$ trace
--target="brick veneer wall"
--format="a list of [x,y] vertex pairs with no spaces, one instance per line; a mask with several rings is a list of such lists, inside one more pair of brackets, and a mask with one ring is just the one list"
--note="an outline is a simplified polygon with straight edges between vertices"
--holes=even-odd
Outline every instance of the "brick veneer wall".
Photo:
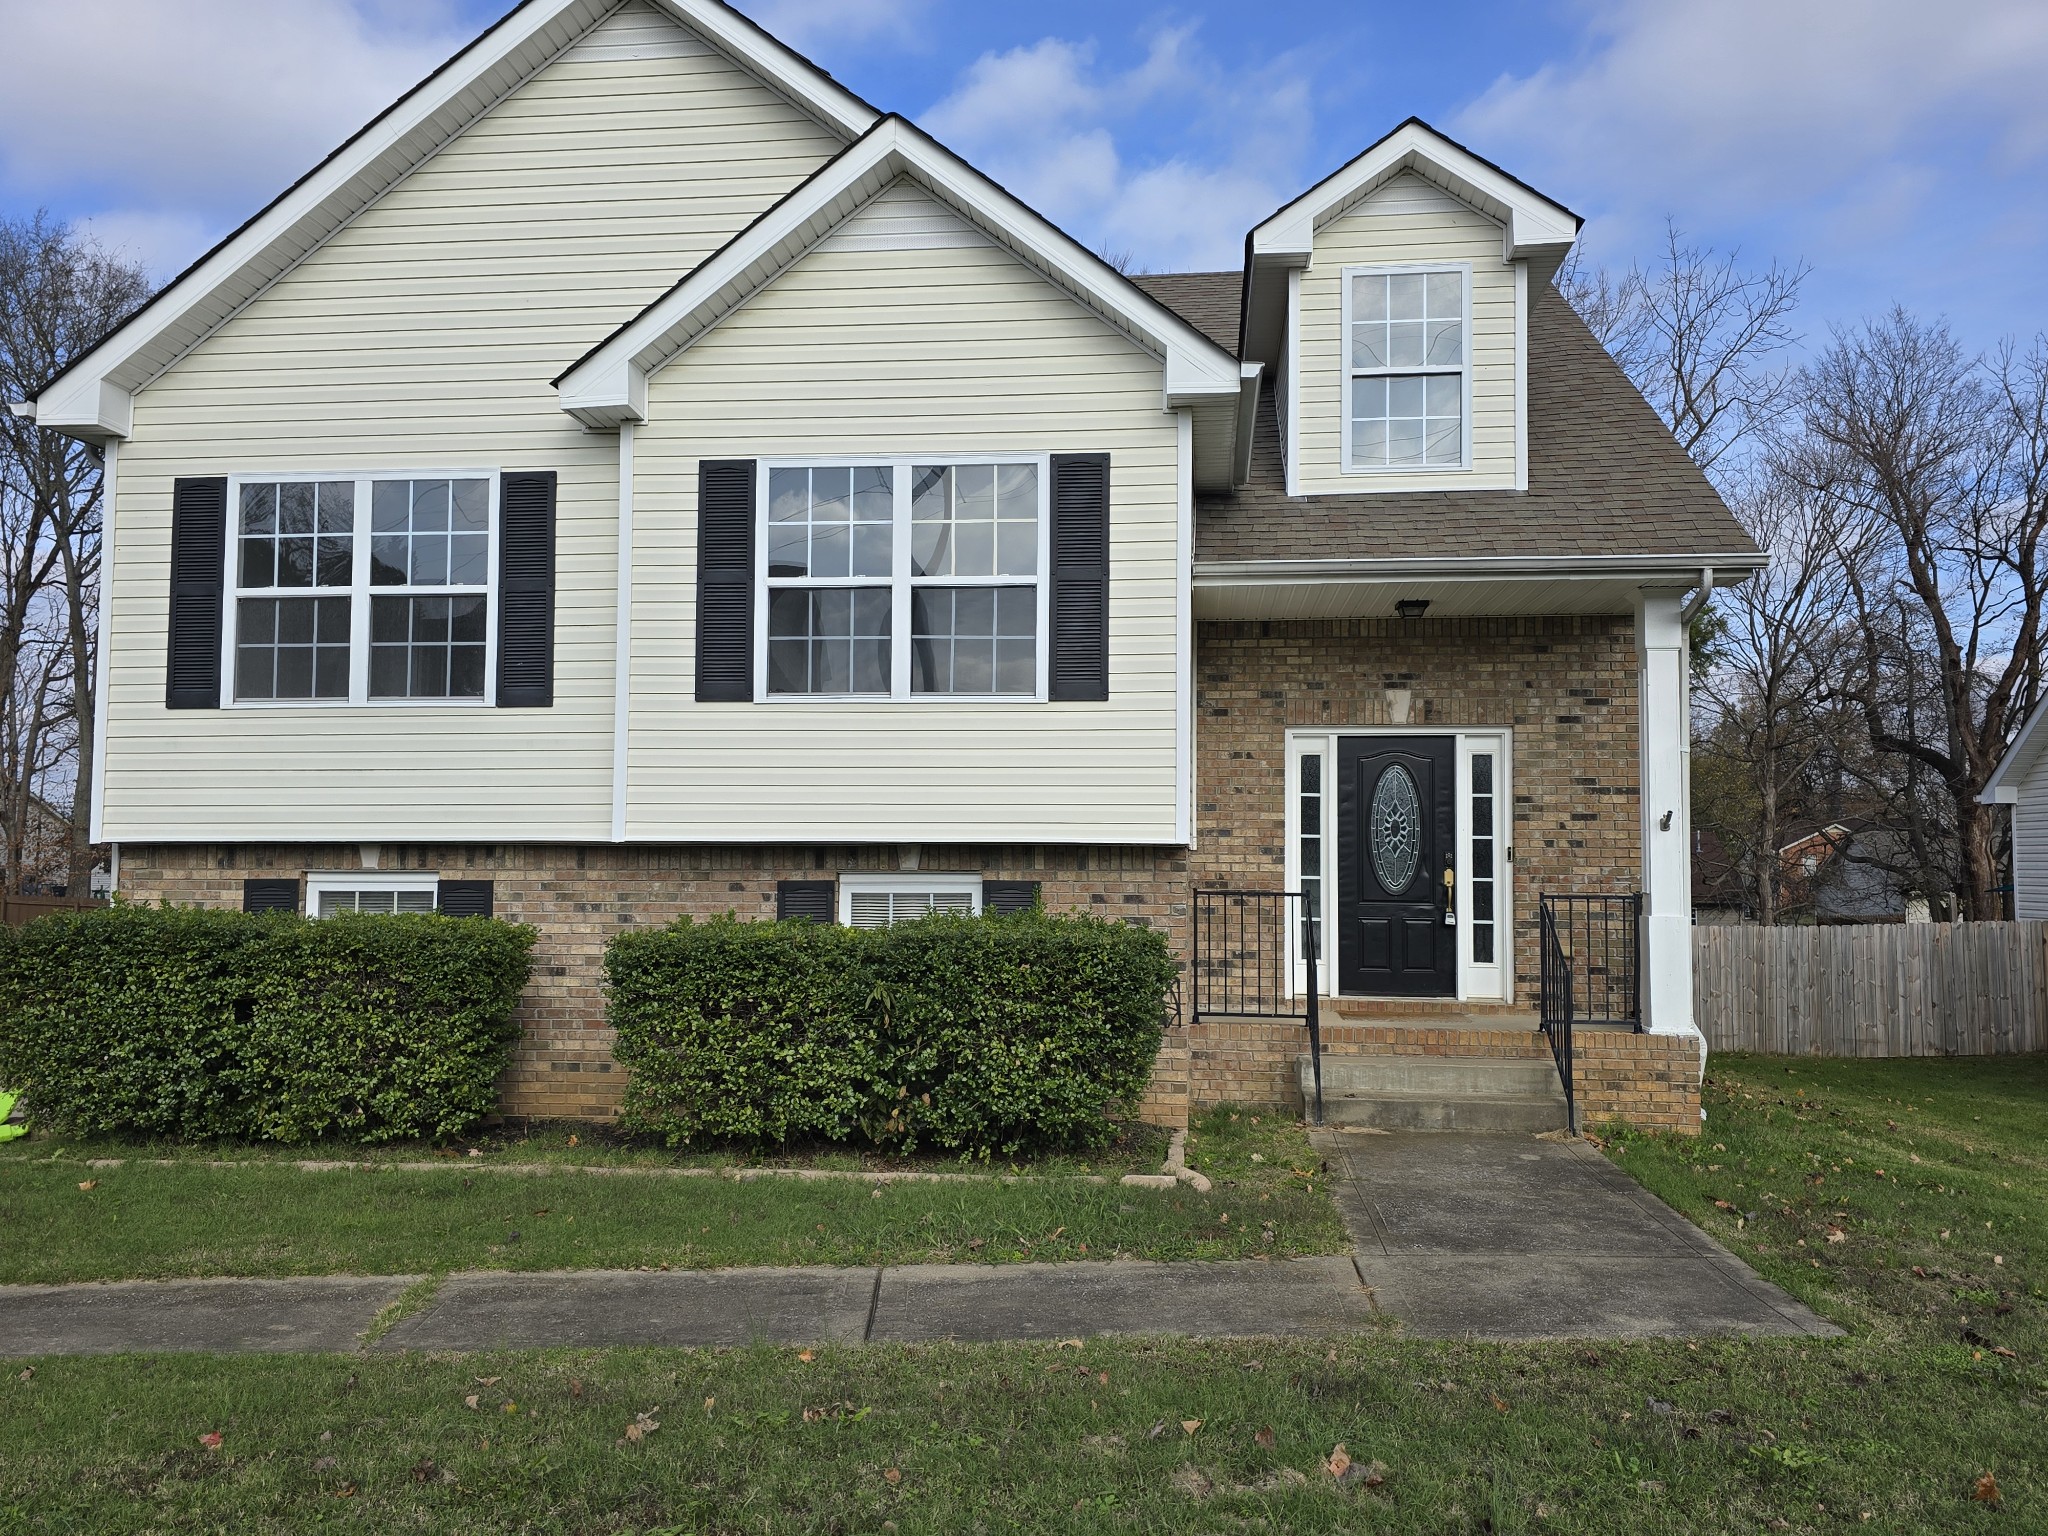
[[1516,997],[1529,1008],[1536,1002],[1537,892],[1628,892],[1639,888],[1641,871],[1636,709],[1637,669],[1632,620],[1624,616],[1527,619],[1375,620],[1205,623],[1197,627],[1197,848],[1190,862],[1196,885],[1277,890],[1284,878],[1286,731],[1408,725],[1418,732],[1510,727]]
[[[624,1086],[611,1056],[612,1034],[605,1022],[601,981],[604,942],[623,926],[664,924],[685,913],[704,918],[731,910],[742,917],[773,917],[776,881],[908,868],[901,849],[673,848],[530,845],[432,847],[385,845],[376,851],[379,868],[435,871],[444,877],[492,879],[496,915],[538,927],[532,974],[519,1014],[525,1032],[500,1091],[505,1113],[540,1118],[610,1118]],[[1158,928],[1178,944],[1188,925],[1186,853],[1178,848],[920,848],[917,867],[927,871],[972,871],[993,879],[1039,880],[1049,910],[1085,909]],[[303,878],[306,871],[348,871],[363,867],[359,845],[122,845],[119,887],[129,899],[239,907],[244,878]],[[1173,1084],[1186,1080],[1168,1064],[1160,1076],[1170,1104]]]

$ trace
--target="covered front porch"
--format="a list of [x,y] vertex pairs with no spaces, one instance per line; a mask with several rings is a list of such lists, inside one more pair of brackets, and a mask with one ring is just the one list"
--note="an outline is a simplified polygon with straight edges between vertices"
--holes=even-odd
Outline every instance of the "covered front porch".
[[[1549,1060],[1566,1060],[1578,1115],[1696,1128],[1701,1054],[1691,1015],[1685,692],[1687,606],[1703,572],[1488,570],[1454,579],[1408,572],[1330,572],[1321,561],[1285,577],[1264,561],[1256,572],[1197,571],[1197,840],[1193,857],[1185,1043],[1191,1097],[1314,1097],[1308,1030],[1313,1013],[1331,1090],[1356,1090],[1407,1125],[1431,1124],[1434,1085],[1462,1082],[1476,1101],[1528,1095]],[[1560,1027],[1568,1017],[1577,1033],[1567,1055]],[[1557,1124],[1569,1122],[1574,1105],[1559,1097]]]

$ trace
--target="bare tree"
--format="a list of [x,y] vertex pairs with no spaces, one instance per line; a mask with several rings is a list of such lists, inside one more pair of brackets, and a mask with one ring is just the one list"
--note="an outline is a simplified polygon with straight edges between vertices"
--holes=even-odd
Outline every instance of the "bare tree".
[[1778,359],[1798,339],[1790,323],[1808,267],[1803,263],[1746,269],[1738,255],[1689,244],[1674,222],[1667,221],[1664,251],[1651,266],[1633,265],[1620,276],[1584,270],[1575,253],[1558,274],[1557,285],[1703,471],[1736,464],[1742,450],[1767,434],[1787,412],[1795,372]]
[[[1862,638],[1858,663],[1848,679],[1874,752],[1905,767],[1904,780],[1931,774],[1947,794],[1962,915],[1979,920],[2000,917],[1998,821],[1977,797],[2041,690],[2041,656],[2048,610],[2048,336],[2024,352],[2008,345],[1988,366],[1966,354],[1943,322],[1924,322],[1896,308],[1887,317],[1841,333],[1804,375],[1804,428],[1816,448],[1814,490],[1839,500],[1866,522],[1868,559],[1852,572]],[[1933,698],[1923,700],[1915,680],[1930,677]]]
[[1695,752],[1699,821],[1715,830],[1730,858],[1747,876],[1758,921],[1769,926],[1779,920],[1791,892],[1805,895],[1811,883],[1783,866],[1779,853],[1795,828],[1809,832],[1824,819],[1825,766],[1838,758],[1845,722],[1840,680],[1844,658],[1854,644],[1853,573],[1861,556],[1859,527],[1838,500],[1809,492],[1798,476],[1777,464],[1737,504],[1737,515],[1758,545],[1772,552],[1772,565],[1717,598],[1720,621],[1713,665],[1700,670],[1693,693],[1700,746]]
[[[101,524],[101,463],[98,453],[9,412],[0,412],[0,687],[8,736],[5,835],[11,880],[18,886],[30,877],[20,859],[36,825],[55,815],[64,825],[63,881],[75,892],[87,888],[91,864],[88,800],[94,760],[95,652]],[[150,289],[145,273],[40,213],[28,220],[0,220],[0,402],[25,400],[145,299]]]

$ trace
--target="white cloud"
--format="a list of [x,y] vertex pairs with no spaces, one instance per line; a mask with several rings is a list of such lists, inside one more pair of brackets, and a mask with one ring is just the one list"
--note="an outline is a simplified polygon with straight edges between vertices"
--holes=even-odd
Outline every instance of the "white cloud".
[[[0,96],[9,106],[0,128],[0,185],[24,199],[89,190],[123,212],[105,217],[142,245],[169,252],[179,217],[213,230],[240,222],[469,40],[445,2],[399,6],[387,0],[177,0],[0,0]],[[168,258],[175,266],[196,244]]]
[[[1094,44],[1055,38],[979,58],[921,121],[929,131],[1079,239],[1131,255],[1154,270],[1238,266],[1245,231],[1297,189],[1301,161],[1310,147],[1308,86],[1287,61],[1232,77],[1201,51],[1192,27],[1158,31],[1140,62],[1123,71],[1099,65]],[[1174,151],[1151,156],[1119,147],[1142,122],[1173,125]]]
[[930,9],[931,0],[747,0],[740,8],[771,34],[794,49],[809,50],[827,42],[861,43],[882,40],[912,44],[917,38],[917,25]]
[[1966,138],[2008,172],[2048,150],[2048,7],[2035,0],[1856,0],[1718,0],[1714,4],[1672,5],[1660,0],[1591,0],[1586,45],[1576,59],[1496,81],[1458,120],[1457,130],[1516,166],[1531,161],[1567,201],[1591,188],[1623,210],[1704,219],[1819,206],[1868,234],[1911,218],[1938,192],[1940,178],[1923,171]]

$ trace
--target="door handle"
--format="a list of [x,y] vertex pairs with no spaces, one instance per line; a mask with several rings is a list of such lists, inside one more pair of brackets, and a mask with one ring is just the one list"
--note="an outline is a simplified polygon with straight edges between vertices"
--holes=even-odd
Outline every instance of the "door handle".
[[1452,859],[1447,856],[1442,878],[1444,921],[1444,926],[1455,926],[1457,921],[1455,895],[1456,889],[1455,874]]

